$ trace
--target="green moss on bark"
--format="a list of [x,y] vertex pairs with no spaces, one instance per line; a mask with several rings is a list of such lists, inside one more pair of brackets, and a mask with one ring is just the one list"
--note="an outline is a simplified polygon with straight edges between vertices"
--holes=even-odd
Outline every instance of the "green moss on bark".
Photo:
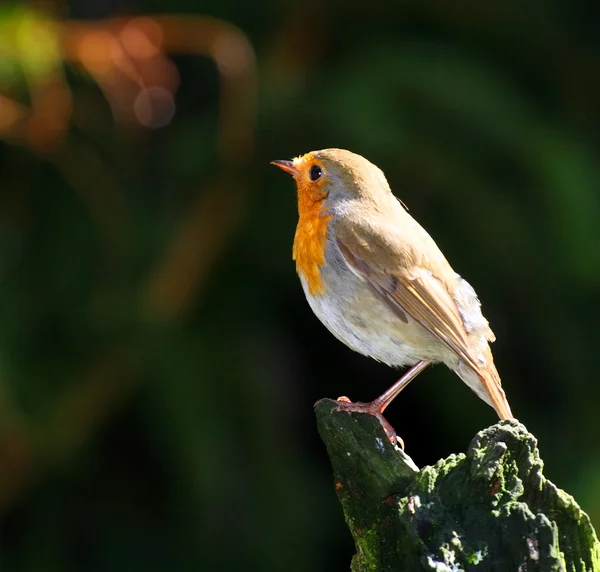
[[351,567],[354,572],[411,570],[420,571],[553,571],[600,572],[600,546],[588,516],[582,511],[573,498],[545,478],[536,440],[518,421],[503,421],[476,434],[465,454],[457,454],[419,470],[405,453],[390,444],[376,419],[368,415],[338,412],[333,401],[324,399],[315,406],[319,430],[333,465],[336,490],[357,549]]

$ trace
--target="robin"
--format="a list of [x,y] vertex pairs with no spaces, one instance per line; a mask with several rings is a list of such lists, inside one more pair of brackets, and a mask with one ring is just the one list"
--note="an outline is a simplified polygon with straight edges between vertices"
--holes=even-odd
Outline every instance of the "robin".
[[391,440],[397,439],[395,433],[383,416],[383,411],[411,380],[432,363],[441,362],[451,369],[482,399],[494,408],[501,420],[513,417],[489,348],[495,337],[481,311],[480,303],[473,288],[453,270],[432,238],[409,214],[404,204],[394,196],[382,171],[362,156],[343,149],[325,149],[311,152],[290,161],[280,160],[271,162],[294,177],[297,187],[299,218],[293,245],[293,256],[306,298],[313,311],[333,335],[353,350],[393,367],[412,366],[400,379],[378,398],[368,403],[351,403],[346,397],[338,400],[338,409],[372,414],[378,417]]

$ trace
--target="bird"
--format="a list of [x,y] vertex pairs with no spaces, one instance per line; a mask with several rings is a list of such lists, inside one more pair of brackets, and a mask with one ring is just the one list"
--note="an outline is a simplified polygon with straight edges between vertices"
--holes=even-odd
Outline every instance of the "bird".
[[346,396],[338,398],[338,410],[376,415],[391,441],[403,444],[382,414],[392,401],[416,376],[432,363],[444,363],[480,398],[494,408],[501,420],[513,418],[489,345],[496,339],[481,310],[481,304],[472,286],[454,271],[433,239],[409,213],[405,205],[394,195],[382,170],[361,155],[342,149],[330,148],[307,153],[290,160],[276,160],[271,163],[294,177],[297,189],[298,217],[292,252],[305,296],[313,312],[333,335],[352,350],[395,368],[409,366],[409,370],[385,392],[371,402],[351,402]]

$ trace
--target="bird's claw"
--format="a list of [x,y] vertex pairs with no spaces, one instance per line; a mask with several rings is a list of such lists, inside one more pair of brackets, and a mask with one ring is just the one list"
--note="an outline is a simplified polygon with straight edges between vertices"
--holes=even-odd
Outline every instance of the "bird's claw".
[[399,445],[404,451],[404,442],[396,433],[394,429],[381,412],[377,400],[373,402],[367,403],[358,402],[354,403],[346,396],[341,396],[336,399],[338,406],[338,411],[345,411],[349,413],[355,412],[369,414],[374,416],[379,420],[386,435],[393,445]]

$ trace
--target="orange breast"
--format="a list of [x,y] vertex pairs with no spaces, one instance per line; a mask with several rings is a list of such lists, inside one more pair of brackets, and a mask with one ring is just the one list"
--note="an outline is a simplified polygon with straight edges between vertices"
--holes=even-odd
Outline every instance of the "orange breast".
[[325,249],[327,238],[330,215],[323,215],[323,206],[321,201],[305,201],[299,200],[299,220],[296,231],[293,248],[293,257],[296,262],[296,267],[298,274],[303,276],[307,283],[310,295],[320,295],[324,293],[325,289],[320,270],[325,261]]

